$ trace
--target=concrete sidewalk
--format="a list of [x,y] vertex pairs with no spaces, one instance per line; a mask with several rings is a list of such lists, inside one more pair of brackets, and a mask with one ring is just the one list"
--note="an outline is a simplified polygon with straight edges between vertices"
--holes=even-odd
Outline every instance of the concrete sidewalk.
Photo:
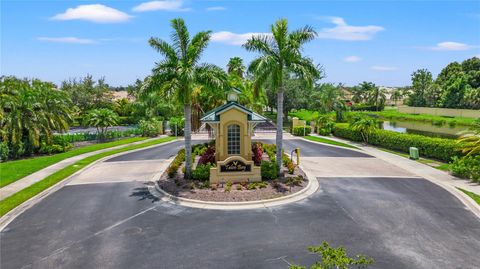
[[130,143],[100,150],[95,151],[86,153],[65,159],[59,162],[38,171],[14,182],[0,189],[0,201],[33,184],[42,180],[48,176],[80,160],[90,156],[109,151],[122,148],[133,145],[141,144],[159,138],[166,137],[166,134],[158,137]]
[[311,134],[313,136],[317,136],[341,142],[353,145],[361,149],[366,153],[392,164],[393,164],[418,176],[446,185],[466,190],[480,195],[480,184],[471,182],[468,180],[455,177],[446,172],[442,171],[421,163],[398,155],[383,151],[372,146],[367,146],[363,144],[341,139],[334,137],[327,137]]

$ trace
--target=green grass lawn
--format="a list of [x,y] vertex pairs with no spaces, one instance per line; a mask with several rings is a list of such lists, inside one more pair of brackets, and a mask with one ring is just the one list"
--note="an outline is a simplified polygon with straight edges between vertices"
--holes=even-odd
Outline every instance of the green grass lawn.
[[460,188],[456,188],[458,189],[466,194],[472,198],[476,203],[480,205],[480,195],[478,195],[472,192],[470,192],[466,190]]
[[108,148],[144,140],[148,138],[140,137],[136,137],[132,138],[128,138],[106,143],[101,143],[74,149],[66,152],[48,156],[35,157],[27,159],[17,160],[0,163],[0,172],[1,176],[0,183],[0,187],[3,187],[15,181],[51,165],[68,158],[90,152]]
[[0,216],[4,215],[17,206],[41,192],[80,170],[95,161],[108,156],[127,151],[146,147],[177,139],[174,137],[164,137],[140,144],[134,145],[97,154],[80,160],[75,163],[60,170],[40,181],[8,197],[0,202]]
[[328,144],[345,147],[349,148],[358,149],[357,147],[344,143],[336,141],[321,137],[313,136],[307,136],[303,138],[305,138],[312,141],[319,142],[323,143]]
[[475,118],[459,117],[447,117],[439,116],[424,114],[410,114],[398,112],[397,110],[391,109],[376,112],[376,111],[351,112],[356,113],[368,115],[376,115],[381,119],[413,121],[424,122],[428,122],[437,125],[454,125],[471,126],[474,124]]

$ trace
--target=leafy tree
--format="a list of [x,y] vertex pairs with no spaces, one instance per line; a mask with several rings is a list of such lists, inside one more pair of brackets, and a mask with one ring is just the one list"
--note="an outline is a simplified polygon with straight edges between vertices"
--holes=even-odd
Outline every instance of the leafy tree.
[[344,100],[343,92],[341,89],[341,85],[336,86],[330,83],[325,83],[318,86],[318,90],[316,93],[315,99],[319,100],[319,105],[318,109],[322,113],[326,113],[330,112],[334,110],[337,102],[339,101],[343,102]]
[[320,72],[310,59],[303,57],[301,51],[303,45],[315,38],[316,34],[312,27],[307,26],[289,33],[287,19],[280,19],[271,26],[271,36],[266,34],[253,36],[243,45],[248,51],[260,53],[260,56],[253,60],[250,64],[248,70],[255,75],[256,83],[263,86],[266,82],[270,82],[272,87],[277,93],[277,132],[276,136],[277,160],[279,170],[282,163],[283,112],[284,98],[284,78],[286,73],[291,73],[304,80],[310,87],[320,76]]
[[115,126],[118,122],[118,115],[113,111],[109,109],[105,108],[95,109],[88,112],[84,120],[84,125],[91,126],[96,128],[101,137],[105,137],[105,135],[109,127]]
[[[330,246],[327,241],[323,241],[320,246],[312,246],[308,248],[309,252],[317,254],[321,257],[321,261],[315,262],[309,269],[338,269],[361,268],[365,268],[375,261],[371,258],[367,257],[363,255],[358,255],[354,258],[348,256],[345,249],[342,247],[335,248]],[[296,265],[292,265],[289,269],[305,269],[306,267]]]
[[150,46],[159,52],[163,57],[162,61],[157,62],[153,70],[151,82],[148,86],[149,91],[160,91],[165,93],[170,96],[175,96],[175,98],[183,107],[185,119],[185,141],[186,167],[185,178],[191,178],[191,106],[194,87],[200,85],[215,88],[224,89],[226,84],[226,75],[219,67],[209,64],[200,64],[199,62],[203,52],[207,46],[210,39],[211,31],[202,31],[198,33],[191,38],[183,19],[178,18],[171,21],[171,25],[173,29],[172,36],[172,45],[159,38],[150,38],[149,42]]
[[411,74],[412,84],[412,89],[413,93],[410,96],[408,100],[408,104],[412,106],[420,107],[426,105],[426,99],[425,97],[427,92],[433,83],[432,74],[426,69],[420,69]]
[[101,78],[94,82],[92,75],[87,75],[87,76],[78,80],[75,79],[62,82],[60,89],[68,94],[74,105],[79,108],[81,115],[92,109],[103,108],[112,108],[112,100],[113,100],[109,85],[106,83],[104,78]]
[[243,59],[239,57],[231,57],[227,65],[227,70],[228,74],[234,74],[243,79],[246,68],[244,64],[243,63]]
[[452,77],[446,82],[444,86],[444,90],[440,99],[440,102],[443,107],[450,108],[463,108],[465,103],[464,98],[465,93],[469,91],[471,87],[468,83],[467,77],[464,73],[460,73],[456,76]]
[[10,157],[17,158],[24,154],[30,154],[37,150],[42,142],[50,144],[53,136],[54,131],[62,132],[69,129],[69,125],[72,121],[71,112],[72,103],[67,95],[63,92],[56,90],[54,84],[35,79],[31,80],[21,80],[14,77],[0,77],[0,142],[8,145]]

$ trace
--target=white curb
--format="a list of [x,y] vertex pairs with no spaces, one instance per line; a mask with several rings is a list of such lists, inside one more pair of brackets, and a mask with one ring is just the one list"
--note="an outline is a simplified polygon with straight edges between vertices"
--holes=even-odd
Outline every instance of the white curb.
[[[301,190],[295,193],[286,196],[270,199],[254,201],[234,202],[220,202],[196,200],[175,196],[161,189],[157,183],[163,173],[157,173],[152,180],[155,186],[150,186],[149,189],[152,194],[161,200],[169,203],[188,207],[197,208],[221,210],[241,210],[261,208],[265,208],[283,205],[299,201],[308,197],[317,191],[319,184],[317,179],[300,165],[300,167],[306,174],[308,182],[307,186]],[[173,159],[169,162],[173,161]]]

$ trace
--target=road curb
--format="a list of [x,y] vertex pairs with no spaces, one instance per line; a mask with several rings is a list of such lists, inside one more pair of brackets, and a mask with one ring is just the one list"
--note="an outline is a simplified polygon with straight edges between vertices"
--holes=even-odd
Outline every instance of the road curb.
[[66,185],[77,175],[86,171],[96,164],[107,160],[116,157],[129,153],[164,145],[179,141],[179,138],[174,140],[165,142],[158,144],[119,153],[104,157],[93,162],[86,166],[82,169],[76,172],[64,179],[58,182],[52,186],[44,190],[38,194],[27,200],[10,211],[0,218],[0,232],[4,230],[6,226],[10,223],[17,217],[30,208],[51,194],[57,191]]
[[[149,186],[150,193],[165,202],[182,206],[196,208],[220,210],[242,210],[262,208],[266,208],[283,205],[299,201],[308,197],[313,194],[318,190],[319,186],[318,180],[310,172],[306,170],[300,164],[300,167],[306,174],[308,182],[307,186],[303,189],[295,193],[285,196],[271,199],[255,201],[233,202],[222,202],[206,201],[184,198],[170,194],[159,187],[158,181],[164,172],[158,173],[152,178],[153,186]],[[174,158],[170,158],[172,162]]]

